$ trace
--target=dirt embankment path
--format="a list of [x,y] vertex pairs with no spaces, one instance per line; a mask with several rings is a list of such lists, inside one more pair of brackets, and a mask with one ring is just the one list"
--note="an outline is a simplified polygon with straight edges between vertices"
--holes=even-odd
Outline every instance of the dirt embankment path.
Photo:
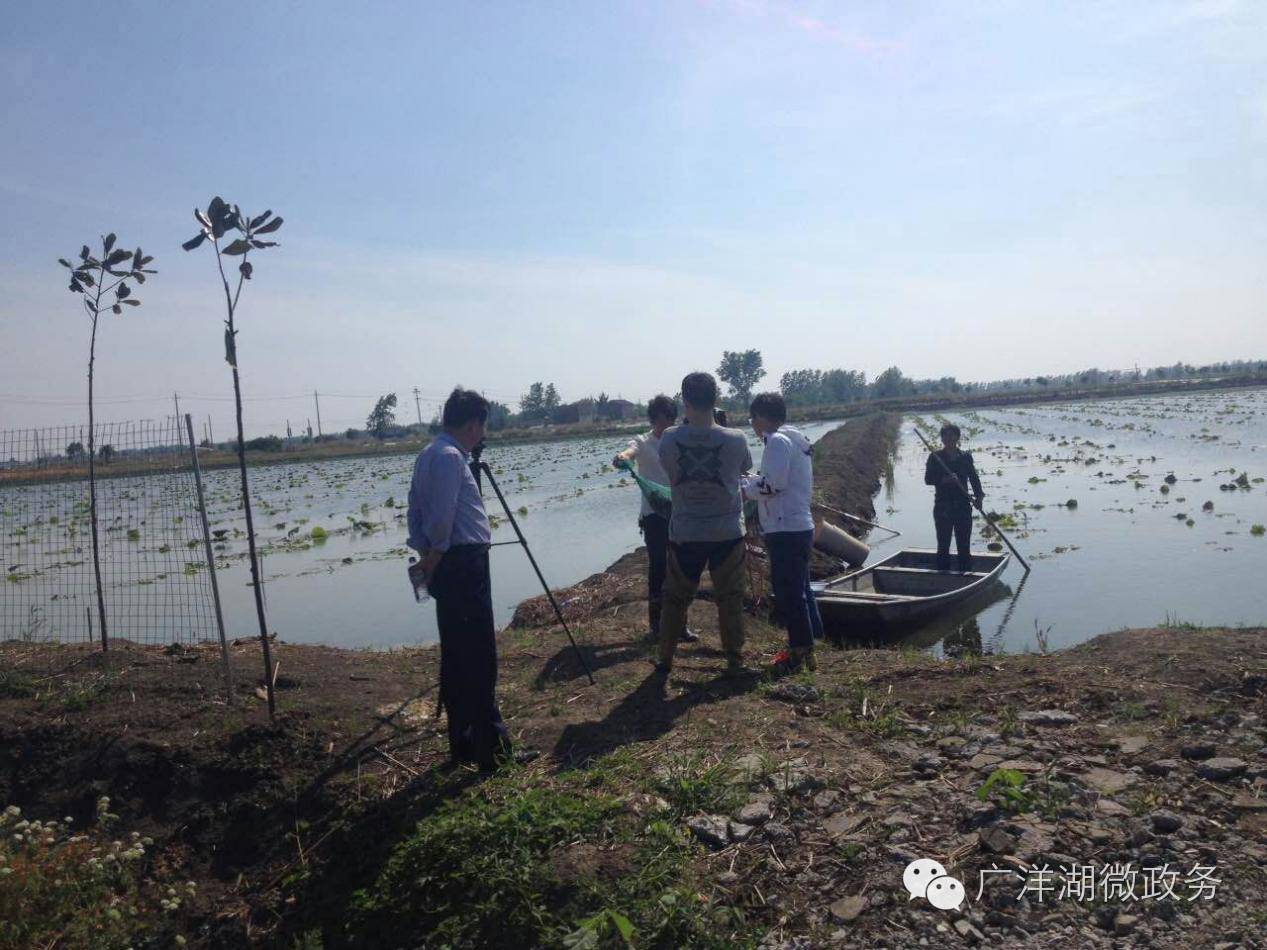
[[[433,718],[437,655],[431,650],[371,653],[278,643],[280,715],[274,727],[246,681],[231,708],[218,701],[216,650],[180,653],[120,648],[108,667],[76,648],[0,645],[0,804],[17,804],[28,818],[74,817],[78,830],[92,835],[96,798],[108,794],[119,820],[106,837],[150,836],[144,881],[194,881],[198,890],[177,913],[155,913],[197,947],[294,946],[354,947],[435,945],[454,927],[485,945],[550,945],[608,906],[627,916],[646,946],[886,947],[929,946],[1139,947],[1263,946],[1267,852],[1267,630],[1168,629],[1114,633],[1060,654],[938,661],[926,655],[880,651],[823,652],[817,673],[781,683],[721,679],[713,605],[699,601],[690,618],[704,640],[683,647],[665,694],[655,687],[638,604],[607,610],[578,626],[599,685],[587,686],[557,627],[509,631],[503,636],[500,701],[517,743],[543,752],[537,762],[497,779],[434,771],[445,755],[444,723]],[[968,889],[968,901],[954,912],[907,900],[902,871],[915,858],[933,858]],[[1132,891],[1062,892],[1061,866],[1130,867]],[[749,622],[750,661],[767,660],[784,636],[755,618]],[[1174,896],[1143,899],[1145,868],[1167,869]],[[1218,883],[1211,898],[1200,897],[1194,868],[1212,868]],[[1047,866],[1053,890],[1021,892]],[[244,644],[234,652],[244,675],[259,658]],[[691,898],[669,914],[660,897]]]
[[[891,413],[875,413],[838,427],[822,437],[814,446],[815,501],[869,521],[875,518],[874,499],[889,468],[898,439],[901,417]],[[647,562],[645,548],[637,548],[605,569],[554,593],[567,621],[574,622],[623,604],[646,600]],[[762,605],[769,591],[768,570],[758,536],[753,532],[749,538],[749,605]],[[543,593],[520,603],[511,621],[511,627],[537,626],[555,619],[553,610]],[[870,529],[820,509],[815,513],[858,538],[865,538]],[[811,568],[816,578],[840,571],[838,562],[816,553]],[[711,598],[711,589],[706,576],[701,588],[701,597]]]

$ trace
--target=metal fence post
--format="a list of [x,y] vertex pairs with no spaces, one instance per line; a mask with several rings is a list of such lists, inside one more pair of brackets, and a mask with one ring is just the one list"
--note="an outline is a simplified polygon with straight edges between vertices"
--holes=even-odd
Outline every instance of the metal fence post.
[[226,689],[226,700],[230,705],[233,701],[233,685],[230,659],[228,651],[211,536],[206,511],[205,501],[196,444],[193,432],[191,415],[186,413],[184,417],[193,467],[205,549],[208,565],[225,675]]

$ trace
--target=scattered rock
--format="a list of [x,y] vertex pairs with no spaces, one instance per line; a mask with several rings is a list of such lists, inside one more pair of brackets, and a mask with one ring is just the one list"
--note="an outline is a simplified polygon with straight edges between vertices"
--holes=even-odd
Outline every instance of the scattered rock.
[[1173,812],[1165,810],[1160,810],[1154,812],[1149,816],[1154,830],[1159,833],[1166,834],[1176,831],[1184,825],[1183,817]]
[[964,940],[970,944],[975,944],[984,941],[985,937],[968,919],[960,919],[954,922],[954,928]]
[[1184,745],[1181,750],[1181,754],[1184,759],[1200,761],[1213,757],[1216,753],[1216,746],[1211,743],[1200,742]]
[[754,826],[744,823],[732,820],[728,826],[729,836],[731,841],[741,843],[748,840],[756,830]]
[[1018,720],[1027,724],[1057,726],[1065,726],[1075,724],[1078,720],[1076,716],[1066,711],[1057,709],[1046,709],[1042,710],[1022,712],[1018,715]]
[[830,905],[829,911],[835,923],[850,923],[857,919],[867,908],[867,900],[859,895],[851,895],[835,901]]
[[1214,781],[1225,781],[1243,774],[1247,770],[1247,765],[1243,760],[1232,757],[1216,757],[1203,762],[1197,767],[1197,773],[1202,777]]
[[1252,811],[1256,812],[1267,811],[1267,798],[1259,798],[1247,793],[1242,792],[1237,794],[1232,803],[1232,807],[1244,811]]
[[725,848],[730,842],[729,829],[729,823],[726,817],[721,815],[702,815],[689,819],[686,823],[689,830],[698,838],[707,845],[715,849]]
[[823,788],[824,782],[808,770],[803,759],[799,759],[782,763],[772,772],[767,777],[767,781],[775,791],[783,793],[805,792]]
[[912,763],[912,769],[917,773],[927,775],[937,774],[945,765],[945,761],[941,756],[935,755],[922,755]]
[[748,803],[739,809],[733,816],[735,821],[749,825],[762,825],[772,817],[772,810],[769,803],[765,801],[757,800]]
[[1116,936],[1124,936],[1128,935],[1134,931],[1139,921],[1138,917],[1134,915],[1124,914],[1118,914],[1114,920],[1113,925],[1113,929]]
[[825,829],[830,836],[837,837],[849,834],[858,828],[868,820],[868,815],[861,813],[850,814],[843,812],[838,812],[830,817],[824,824]]
[[1147,737],[1141,736],[1127,736],[1118,738],[1115,742],[1120,753],[1124,755],[1133,755],[1142,751],[1149,745],[1150,741]]
[[1096,767],[1087,770],[1081,777],[1085,783],[1103,794],[1112,795],[1123,790],[1133,784],[1135,778],[1127,773]]
[[821,693],[817,688],[809,684],[785,681],[777,683],[768,693],[773,698],[798,705],[819,702],[821,698]]
[[992,826],[979,830],[978,835],[978,843],[983,850],[993,854],[1011,854],[1016,848],[1016,838],[999,826]]
[[732,765],[732,772],[738,781],[745,782],[755,781],[763,777],[769,770],[765,756],[759,753],[753,752],[739,757]]
[[812,804],[816,809],[825,810],[832,808],[837,804],[841,796],[839,791],[832,789],[826,789],[817,793],[812,800]]
[[1130,810],[1124,806],[1110,798],[1101,798],[1095,804],[1095,812],[1099,815],[1105,817],[1125,817],[1131,814]]
[[764,826],[762,830],[765,837],[772,842],[779,843],[794,842],[796,838],[795,834],[791,828],[781,822],[773,821],[769,821]]
[[1180,763],[1176,760],[1172,759],[1161,759],[1150,763],[1144,767],[1144,770],[1151,775],[1160,776],[1165,776],[1180,767]]

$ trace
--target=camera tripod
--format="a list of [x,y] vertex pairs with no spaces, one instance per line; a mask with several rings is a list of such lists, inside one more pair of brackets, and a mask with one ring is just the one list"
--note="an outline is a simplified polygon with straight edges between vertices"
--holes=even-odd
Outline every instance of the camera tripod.
[[517,541],[500,543],[517,543],[522,546],[567,637],[591,685],[596,683],[589,665],[584,655],[580,650],[566,622],[559,606],[541,571],[524,535],[515,518],[487,463],[481,461],[482,444],[471,451],[470,470],[482,494],[481,475],[486,476],[498,499],[517,537]]

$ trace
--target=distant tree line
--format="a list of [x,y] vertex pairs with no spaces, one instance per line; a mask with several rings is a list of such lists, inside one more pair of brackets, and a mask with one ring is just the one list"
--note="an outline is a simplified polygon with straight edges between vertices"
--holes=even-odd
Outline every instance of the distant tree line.
[[[1050,392],[1151,381],[1267,376],[1267,360],[1238,360],[1195,366],[1184,362],[1146,369],[1116,370],[1088,369],[1066,374],[1041,375],[983,382],[962,382],[951,376],[921,379],[907,377],[897,365],[888,368],[869,381],[864,371],[839,368],[789,370],[780,376],[778,388],[789,405],[802,407],[840,405],[871,400],[934,395],[1011,392]],[[517,413],[504,403],[490,400],[489,432],[552,424],[621,422],[644,419],[645,403],[610,397],[606,392],[565,403],[556,384],[540,381],[532,383],[519,400]],[[438,410],[427,426],[396,424],[396,394],[388,393],[378,399],[367,418],[365,429],[349,428],[341,435],[304,436],[294,441],[305,443],[337,440],[406,439],[441,431],[441,419]],[[715,374],[729,389],[721,404],[732,411],[746,411],[751,396],[766,375],[760,350],[725,351]],[[246,451],[280,451],[286,443],[276,435],[247,440]],[[65,455],[74,460],[87,455],[81,442],[68,444]],[[98,458],[107,463],[115,452],[107,445],[98,451]],[[236,441],[227,445],[236,450]]]

